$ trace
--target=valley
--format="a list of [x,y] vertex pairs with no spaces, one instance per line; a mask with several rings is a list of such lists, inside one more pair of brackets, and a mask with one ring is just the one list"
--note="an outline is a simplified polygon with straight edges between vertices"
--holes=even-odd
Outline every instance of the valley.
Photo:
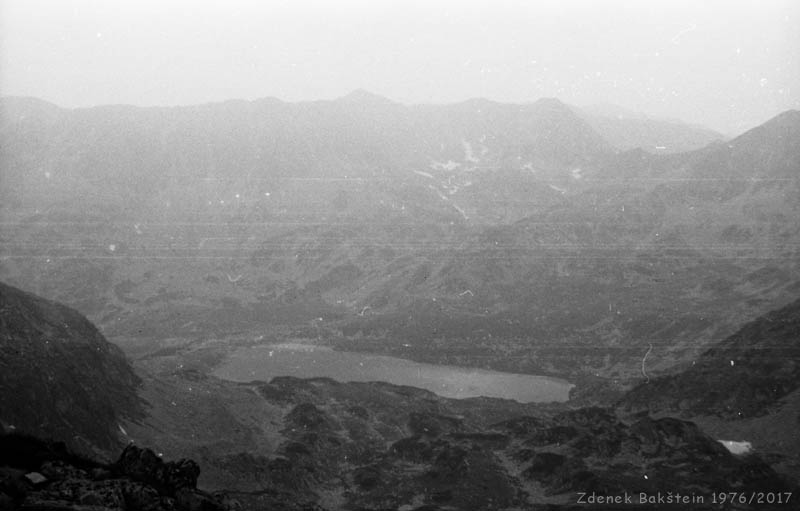
[[[289,103],[270,98],[170,108],[114,106],[68,109],[30,98],[0,98],[0,271],[3,404],[0,419],[5,434],[26,433],[59,440],[81,455],[111,462],[129,441],[165,459],[191,458],[202,468],[195,482],[213,509],[377,510],[578,508],[578,492],[658,492],[684,488],[706,497],[717,491],[797,491],[797,330],[800,267],[800,112],[788,111],[734,138],[675,122],[604,117],[548,98],[524,105],[477,99],[449,105],[403,105],[361,90],[336,100]],[[719,441],[750,442],[753,452],[733,454]],[[161,489],[164,499],[178,499],[176,492]]]

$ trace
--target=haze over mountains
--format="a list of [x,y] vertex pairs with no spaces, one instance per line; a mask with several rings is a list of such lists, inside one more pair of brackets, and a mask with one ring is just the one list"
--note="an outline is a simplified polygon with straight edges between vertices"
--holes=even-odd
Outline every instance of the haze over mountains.
[[[457,104],[405,106],[362,90],[334,101],[290,103],[269,99],[168,108],[113,106],[69,110],[32,98],[1,98],[0,111],[0,279],[13,285],[0,287],[4,375],[1,420],[31,433],[56,436],[83,452],[113,451],[118,442],[134,439],[172,458],[191,456],[204,466],[201,484],[237,491],[248,505],[379,509],[404,505],[486,509],[491,498],[509,508],[535,503],[567,504],[567,496],[584,489],[653,491],[694,481],[706,492],[728,488],[791,488],[799,468],[787,458],[799,446],[772,439],[797,427],[796,303],[800,286],[800,111],[788,111],[734,138],[672,120],[656,120],[607,108],[575,108],[551,98],[527,104],[502,104],[478,98]],[[559,377],[577,385],[568,404],[540,404],[491,399],[451,400],[412,387],[285,378],[241,384],[216,379],[213,370],[240,348],[288,341],[426,362]],[[751,440],[764,458],[734,458],[715,440]],[[49,381],[70,382],[56,393]],[[73,406],[78,395],[92,412]],[[131,364],[100,333],[123,349]],[[31,407],[15,399],[29,394]]]
[[610,140],[646,138],[646,147],[676,147],[683,136],[698,144],[704,139],[693,126],[670,124],[681,136],[668,141],[661,121],[614,119],[613,135],[584,119],[589,115],[550,98],[523,105],[506,105],[478,99],[452,105],[404,106],[360,90],[339,100],[292,104],[270,99],[174,108],[101,107],[68,111],[34,99],[4,98],[0,147],[3,170],[4,255],[1,275],[12,283],[78,307],[111,335],[136,338],[185,337],[282,326],[313,325],[345,348],[393,353],[422,360],[554,374],[632,375],[638,361],[652,343],[654,369],[664,369],[697,353],[709,342],[733,332],[742,322],[790,301],[798,289],[797,111],[790,111],[736,138],[685,153],[655,154],[640,148],[622,152]]

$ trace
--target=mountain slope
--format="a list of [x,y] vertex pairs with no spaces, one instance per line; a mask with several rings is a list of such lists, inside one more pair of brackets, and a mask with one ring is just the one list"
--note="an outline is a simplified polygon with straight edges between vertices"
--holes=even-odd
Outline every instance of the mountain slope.
[[704,352],[685,370],[653,379],[634,388],[620,401],[619,406],[628,411],[641,411],[661,415],[678,415],[698,423],[704,430],[718,438],[746,442],[778,470],[794,478],[800,477],[800,439],[796,434],[800,412],[800,299],[782,308],[764,315],[748,323],[734,334]]
[[62,440],[73,446],[84,449],[95,446],[105,450],[118,447],[118,422],[125,418],[141,417],[142,409],[135,390],[140,381],[119,348],[109,343],[87,319],[72,309],[0,283],[0,399],[0,419],[5,425],[30,434]]
[[[226,341],[210,341],[201,345],[191,343],[145,354],[137,361],[149,407],[135,422],[124,421],[124,433],[137,443],[155,447],[154,452],[129,445],[114,465],[103,465],[76,458],[59,446],[24,437],[0,435],[0,465],[0,503],[7,507],[77,509],[90,503],[138,509],[261,509],[455,509],[528,508],[542,504],[557,509],[573,509],[578,492],[620,495],[643,492],[653,496],[683,488],[682,493],[707,496],[712,492],[793,491],[795,484],[783,479],[757,456],[736,457],[690,422],[674,419],[623,415],[605,408],[566,409],[564,404],[538,405],[491,398],[447,399],[420,389],[377,382],[342,383],[326,378],[299,379],[288,377],[242,383],[220,380],[207,373],[231,348]],[[27,330],[51,331],[54,321],[83,333],[69,311],[12,290],[4,292],[4,309],[24,316]],[[34,408],[59,407],[48,395],[34,394],[27,403]],[[74,374],[52,373],[51,386],[70,388]],[[3,350],[10,355],[4,362],[25,365],[29,361],[21,351]],[[203,470],[192,460],[164,463],[160,456],[197,458]],[[211,495],[195,489],[200,474],[203,487],[226,491]],[[91,396],[76,394],[80,404],[92,409]],[[23,477],[28,470],[40,470],[45,480],[31,474],[32,482]],[[58,361],[48,360],[45,369],[58,367]],[[61,356],[76,364],[74,353]],[[691,508],[712,509],[711,504]]]
[[[390,272],[396,277],[368,303],[376,314],[368,318],[354,318],[348,332],[373,332],[376,340],[349,344],[372,349],[378,344],[388,345],[396,338],[393,354],[414,353],[435,361],[427,340],[435,337],[440,352],[459,353],[446,361],[469,358],[514,371],[564,370],[579,367],[587,373],[626,378],[641,378],[640,359],[650,351],[650,369],[657,372],[693,359],[707,347],[726,338],[748,321],[795,298],[800,287],[800,153],[800,123],[795,113],[788,112],[730,142],[679,155],[650,155],[638,150],[625,153],[583,173],[578,185],[538,213],[509,224],[487,227],[466,237],[457,252],[445,250],[418,261],[417,268]],[[392,289],[425,290],[429,302],[420,297],[417,305],[378,317],[375,304]],[[414,351],[399,347],[413,339]],[[544,368],[530,365],[534,360],[550,364]]]
[[651,153],[660,154],[680,153],[699,149],[712,143],[722,141],[727,138],[722,134],[700,126],[695,126],[676,121],[651,118],[610,105],[594,105],[575,109],[576,111],[587,123],[613,146],[619,150],[626,151],[638,148]]
[[565,376],[640,377],[639,360],[650,348],[653,372],[686,362],[751,319],[794,298],[800,281],[800,178],[790,170],[800,165],[796,116],[790,112],[730,142],[683,154],[657,155],[638,150],[618,154],[569,107],[552,98],[525,105],[503,105],[479,98],[454,105],[406,107],[362,92],[336,101],[290,104],[276,100],[240,101],[173,109],[117,107],[26,114],[27,103],[16,103],[0,136],[3,157],[15,163],[7,168],[9,203],[4,201],[0,274],[5,280],[77,307],[118,340],[221,337],[237,332],[281,331],[285,335],[326,336],[341,349],[375,351],[427,361]]
[[[532,167],[558,171],[611,151],[607,144],[565,105],[555,100],[544,100],[528,105],[506,105],[480,100],[445,106],[403,106],[361,91],[337,100],[289,104],[277,100],[235,101],[181,108],[143,108],[112,106],[50,112],[40,116],[41,107],[21,98],[2,98],[0,105],[3,121],[0,132],[0,158],[7,162],[0,177],[4,182],[5,198],[18,206],[42,209],[66,201],[74,203],[77,196],[93,205],[126,200],[126,208],[140,214],[193,209],[210,199],[217,210],[221,200],[232,204],[254,199],[270,211],[277,196],[265,201],[263,191],[278,192],[288,181],[309,180],[413,180],[437,187],[459,175],[476,170]],[[240,187],[238,201],[224,190],[231,186]],[[420,180],[416,171],[435,176],[433,181]]]
[[800,299],[788,305],[750,322],[733,335],[703,353],[689,368],[677,374],[657,378],[632,390],[623,401],[625,406],[635,410],[644,409],[652,412],[677,411],[688,416],[711,415],[727,418],[749,418],[763,415],[780,404],[780,400],[800,388]]

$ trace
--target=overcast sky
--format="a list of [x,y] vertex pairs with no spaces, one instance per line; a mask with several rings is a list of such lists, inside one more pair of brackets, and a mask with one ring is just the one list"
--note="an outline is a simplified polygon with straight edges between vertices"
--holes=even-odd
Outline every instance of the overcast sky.
[[782,111],[800,107],[800,2],[793,0],[532,1],[324,1],[228,0],[224,1],[0,0],[0,94],[38,97],[68,107],[115,103],[142,105],[190,104],[236,98],[276,97],[289,101],[336,98],[360,87],[403,103],[448,103],[478,96],[505,102],[528,102],[553,95],[571,104],[611,103],[653,115],[675,117],[736,135]]

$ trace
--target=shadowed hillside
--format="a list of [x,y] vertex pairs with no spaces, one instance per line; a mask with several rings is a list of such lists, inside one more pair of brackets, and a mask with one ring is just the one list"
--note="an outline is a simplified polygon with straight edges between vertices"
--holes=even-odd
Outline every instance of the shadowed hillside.
[[683,372],[654,379],[633,389],[622,402],[631,409],[643,409],[651,411],[678,411],[688,416],[701,415],[715,415],[727,418],[748,418],[760,416],[779,404],[780,400],[800,387],[800,301],[796,301],[787,306],[761,317],[747,325],[730,337],[706,351]]
[[119,422],[141,417],[144,412],[136,391],[141,382],[119,348],[109,343],[85,317],[66,306],[40,298],[0,283],[0,387],[0,421],[7,427],[44,437],[60,439],[73,447],[86,451],[98,448],[105,450],[117,449],[119,443]]

